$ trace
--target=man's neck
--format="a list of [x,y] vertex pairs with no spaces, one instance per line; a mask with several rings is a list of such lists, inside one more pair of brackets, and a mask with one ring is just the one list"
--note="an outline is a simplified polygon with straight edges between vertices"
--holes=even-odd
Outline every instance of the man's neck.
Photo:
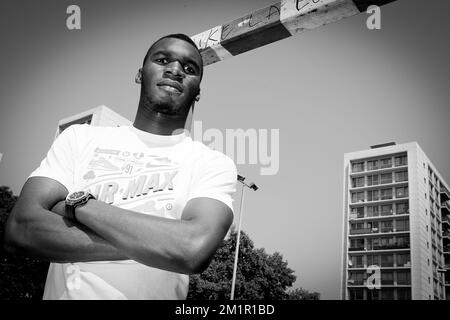
[[138,129],[144,131],[154,134],[159,135],[168,135],[179,134],[184,130],[186,121],[187,115],[169,115],[159,112],[157,112],[148,107],[144,106],[140,103],[135,120],[133,126]]

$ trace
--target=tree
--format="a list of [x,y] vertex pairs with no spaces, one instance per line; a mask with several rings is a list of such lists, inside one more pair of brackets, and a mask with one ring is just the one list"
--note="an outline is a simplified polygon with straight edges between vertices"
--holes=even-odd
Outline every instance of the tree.
[[[288,267],[288,263],[284,261],[282,255],[277,252],[271,255],[266,253],[263,248],[254,248],[254,243],[245,232],[242,231],[240,243],[239,260],[237,271],[235,290],[235,299],[248,300],[258,300],[262,299],[271,300],[294,299],[294,298],[303,299],[310,296],[306,294],[300,295],[295,289],[292,293],[286,291],[297,280],[293,270]],[[190,276],[188,299],[230,299],[231,283],[233,271],[234,257],[236,244],[237,232],[232,230],[229,237],[225,239],[213,258],[208,268],[202,274]],[[305,290],[301,289],[305,293],[309,293]],[[318,300],[319,294],[316,295]]]
[[0,300],[4,300],[11,299],[15,300],[20,299],[40,299],[42,298],[45,281],[49,263],[32,258],[18,255],[14,255],[6,253],[3,247],[5,223],[18,197],[13,194],[9,187],[1,186],[0,189],[0,263]]
[[288,296],[287,300],[320,300],[320,293],[314,292],[309,292],[301,288],[298,288],[288,291]]

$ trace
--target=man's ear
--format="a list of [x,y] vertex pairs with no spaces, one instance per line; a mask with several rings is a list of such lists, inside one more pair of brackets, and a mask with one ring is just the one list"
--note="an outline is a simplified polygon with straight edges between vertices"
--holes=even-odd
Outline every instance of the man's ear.
[[200,89],[199,89],[197,94],[195,98],[195,100],[197,103],[200,99]]
[[142,82],[142,68],[139,68],[138,72],[135,77],[135,81],[137,84],[141,84]]

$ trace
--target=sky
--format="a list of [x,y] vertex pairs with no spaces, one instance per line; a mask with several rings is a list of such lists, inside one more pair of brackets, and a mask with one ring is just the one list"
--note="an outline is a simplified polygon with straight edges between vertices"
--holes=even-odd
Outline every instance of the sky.
[[[381,7],[381,30],[369,30],[366,26],[367,14],[362,14],[297,35],[205,67],[201,90],[202,98],[196,106],[195,120],[202,120],[203,131],[215,127],[223,132],[227,129],[279,130],[279,171],[273,175],[261,175],[261,164],[237,164],[238,171],[259,186],[259,191],[245,191],[243,228],[254,241],[256,247],[264,247],[268,253],[280,252],[298,277],[294,287],[320,292],[322,299],[339,299],[343,204],[343,153],[366,149],[372,145],[392,141],[399,143],[417,141],[446,181],[450,183],[450,92],[449,88],[450,68],[449,56],[450,4],[445,0],[435,0],[425,7],[420,0],[401,0]],[[0,13],[0,151],[3,155],[0,164],[0,185],[8,185],[18,195],[28,175],[37,167],[51,145],[59,120],[100,105],[105,105],[132,121],[137,109],[140,88],[133,79],[150,44],[160,36],[177,32],[194,35],[273,3],[265,0],[121,1],[5,0]],[[75,3],[81,8],[81,30],[68,30],[66,8]],[[239,192],[235,198],[235,207],[238,214]]]

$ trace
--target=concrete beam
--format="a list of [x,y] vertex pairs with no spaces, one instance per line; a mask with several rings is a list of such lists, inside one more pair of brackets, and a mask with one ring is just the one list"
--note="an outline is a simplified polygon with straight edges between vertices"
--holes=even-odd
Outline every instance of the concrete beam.
[[197,45],[201,52],[205,66],[225,59],[283,39],[304,31],[313,29],[366,11],[368,6],[373,5],[380,6],[397,0],[282,0],[267,7],[258,10],[225,24],[220,25],[191,37]]

